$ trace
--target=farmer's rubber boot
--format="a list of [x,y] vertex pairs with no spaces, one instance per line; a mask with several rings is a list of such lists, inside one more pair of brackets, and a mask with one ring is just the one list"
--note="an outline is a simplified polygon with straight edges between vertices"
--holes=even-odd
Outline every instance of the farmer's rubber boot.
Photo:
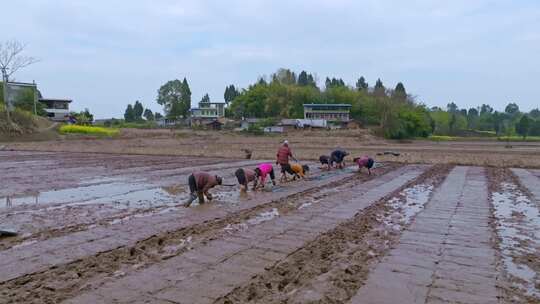
[[192,203],[197,197],[194,193],[191,193],[189,198],[187,202],[185,203],[185,207],[189,207]]

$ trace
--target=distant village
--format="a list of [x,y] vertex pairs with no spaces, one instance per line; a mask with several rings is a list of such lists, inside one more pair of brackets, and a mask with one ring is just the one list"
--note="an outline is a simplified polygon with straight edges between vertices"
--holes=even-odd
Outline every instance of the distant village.
[[[295,129],[314,128],[329,129],[352,128],[359,128],[360,124],[350,118],[350,104],[304,104],[304,118],[300,119],[283,119],[275,121],[273,125],[266,126],[261,130],[266,133],[281,133]],[[179,125],[195,128],[215,130],[228,129],[240,131],[250,130],[251,127],[262,124],[260,123],[266,119],[245,117],[237,120],[225,117],[225,103],[209,102],[200,102],[197,108],[191,108],[189,118],[182,120],[174,120],[163,118],[156,120],[157,124],[162,127],[173,127]]]
[[[327,129],[360,128],[360,123],[350,118],[351,104],[304,104],[304,117],[300,119],[283,119],[275,121],[272,125],[266,125],[261,130],[266,133],[280,133],[296,129],[314,128]],[[163,117],[155,119],[156,127],[168,128],[179,127],[189,127],[198,129],[217,130],[225,129],[241,131],[250,130],[253,126],[260,125],[264,119],[247,117],[240,119],[233,119],[225,117],[226,102],[207,102],[201,101],[196,108],[191,108],[189,117],[185,119],[170,119]],[[59,98],[43,97],[35,83],[10,82],[10,97],[15,99],[25,91],[32,90],[34,97],[34,102],[42,108],[50,120],[57,122],[75,123],[77,122],[69,108],[74,100],[67,98]],[[117,119],[98,119],[89,123],[99,125],[107,125]]]

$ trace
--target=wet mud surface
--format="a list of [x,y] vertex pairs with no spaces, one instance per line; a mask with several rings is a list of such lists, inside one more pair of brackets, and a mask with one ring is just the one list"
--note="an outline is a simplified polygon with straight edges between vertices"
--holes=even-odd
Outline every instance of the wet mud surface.
[[493,224],[497,234],[497,244],[499,251],[500,267],[504,275],[504,280],[501,285],[505,301],[509,303],[540,303],[540,297],[540,207],[531,192],[523,186],[519,178],[514,175],[510,169],[490,168],[488,174],[490,181],[490,198],[493,206],[494,218]]
[[540,171],[532,169],[506,169],[496,168],[412,165],[385,163],[370,176],[356,173],[356,167],[325,172],[308,162],[313,171],[308,178],[240,195],[237,187],[219,187],[211,190],[215,199],[210,203],[185,208],[181,205],[187,198],[187,176],[197,168],[223,175],[226,184],[237,184],[233,172],[240,167],[253,167],[261,161],[212,158],[105,154],[1,151],[0,170],[6,174],[6,187],[0,187],[0,227],[14,228],[20,232],[17,237],[0,237],[0,303],[378,303],[382,302],[463,303],[539,303],[540,241]]
[[[20,155],[4,151],[0,155],[0,166],[6,167],[5,186],[0,191],[7,196],[0,196],[0,224],[21,232],[17,238],[0,239],[0,249],[7,249],[16,246],[23,246],[38,241],[100,226],[119,224],[136,218],[171,212],[181,207],[187,196],[187,175],[197,169],[228,173],[242,165],[250,166],[257,161],[223,161],[219,159],[199,159],[180,157],[153,157],[107,155],[58,153],[54,154],[25,152]],[[235,198],[235,188],[223,188],[216,197],[216,201],[227,201]],[[29,184],[18,182],[28,176],[30,170],[34,176],[47,176]],[[80,161],[80,168],[75,163]],[[227,177],[232,179],[232,174]]]
[[[133,246],[123,247],[78,260],[68,264],[57,266],[47,271],[31,274],[2,284],[2,299],[12,303],[24,302],[33,303],[54,303],[77,294],[84,290],[130,272],[139,270],[182,253],[210,240],[255,226],[277,217],[285,215],[292,210],[307,207],[318,199],[346,189],[353,186],[349,183],[343,183],[339,180],[321,187],[288,195],[283,199],[251,208],[245,206],[246,210],[189,227],[181,230],[164,233],[138,242]],[[228,188],[219,192],[212,205],[227,204],[232,200],[236,200],[237,189]],[[339,174],[352,174],[352,170],[347,169],[340,172],[319,172],[315,169],[310,180],[325,182],[326,178],[339,178]],[[378,169],[376,173],[371,177],[364,175],[357,175],[350,181],[356,183],[368,178],[372,178],[396,168],[396,165],[389,164],[383,168]],[[35,246],[40,239],[30,239],[12,246],[13,249],[23,249],[28,246]],[[258,196],[271,198],[273,194],[271,190],[267,193],[255,193],[249,192],[247,197],[239,199],[247,201]],[[287,189],[307,182],[300,181],[279,186],[275,189]],[[68,235],[78,228],[74,227],[58,231],[58,235]],[[115,223],[110,223],[110,219],[106,218],[110,225],[129,225],[129,222],[120,220]],[[164,206],[162,211],[174,213],[174,208],[185,208]],[[49,237],[55,237],[54,232],[50,232]],[[157,215],[153,208],[151,216]],[[197,208],[206,208],[210,206],[201,206]]]
[[320,236],[305,247],[289,256],[263,274],[257,276],[247,284],[237,288],[231,293],[215,302],[218,303],[344,303],[352,297],[365,280],[371,265],[377,262],[399,238],[400,233],[423,207],[428,200],[434,187],[440,184],[452,166],[435,166],[411,182],[360,212],[351,220],[343,223],[333,230]]

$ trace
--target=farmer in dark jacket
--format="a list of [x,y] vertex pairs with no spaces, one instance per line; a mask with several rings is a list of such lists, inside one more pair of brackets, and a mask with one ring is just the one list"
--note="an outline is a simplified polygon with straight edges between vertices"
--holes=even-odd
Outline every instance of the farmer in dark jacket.
[[330,170],[331,166],[330,161],[330,157],[326,155],[321,155],[319,158],[319,160],[322,166],[321,169],[323,169]]
[[334,151],[333,151],[330,156],[330,162],[332,166],[334,162],[336,164],[336,168],[338,168],[343,169],[345,165],[344,159],[349,153],[343,150],[339,149],[338,149]]
[[188,201],[184,206],[189,207],[194,200],[198,197],[199,199],[199,204],[203,204],[205,195],[210,202],[213,197],[208,191],[212,188],[218,185],[222,185],[222,179],[220,176],[214,175],[204,172],[193,172],[188,178],[188,182],[190,190],[190,197]]

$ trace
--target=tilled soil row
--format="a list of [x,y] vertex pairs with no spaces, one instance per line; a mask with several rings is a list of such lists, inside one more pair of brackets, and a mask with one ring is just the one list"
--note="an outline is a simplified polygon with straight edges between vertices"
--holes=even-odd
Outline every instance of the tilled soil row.
[[[505,266],[504,259],[508,258],[517,265],[525,265],[537,274],[537,278],[540,272],[539,247],[535,252],[527,251],[527,248],[533,247],[530,242],[535,236],[529,235],[524,231],[518,231],[526,238],[520,237],[514,237],[512,242],[515,242],[512,252],[506,252],[505,245],[503,240],[500,234],[494,233],[495,246],[497,247],[498,257],[498,269],[503,274],[498,287],[502,290],[502,301],[505,303],[538,303],[540,297],[528,293],[522,288],[527,285],[522,279],[509,272]],[[493,215],[497,212],[496,208],[493,204],[495,200],[494,196],[498,193],[504,193],[513,192],[512,195],[519,194],[523,198],[534,201],[533,196],[530,191],[523,185],[521,181],[510,169],[504,168],[494,168],[492,167],[487,169],[487,175],[489,183],[489,199],[492,203],[491,208]],[[503,223],[495,216],[491,219],[490,223],[494,231],[498,231],[501,225],[504,229],[518,229],[520,221],[523,221],[523,214],[519,213],[515,211],[511,211],[511,217],[507,223]],[[532,289],[540,290],[540,281],[537,280],[536,286]],[[503,227],[511,222],[515,223],[514,227]],[[511,186],[511,189],[505,188],[504,185]],[[516,204],[516,201],[512,201],[511,204]]]
[[281,215],[285,215],[296,210],[302,205],[354,186],[361,182],[374,178],[396,169],[400,165],[394,164],[389,164],[379,169],[371,176],[357,175],[344,183],[343,179],[291,195],[285,198],[234,213],[226,217],[191,226],[186,228],[153,236],[140,241],[134,246],[126,246],[85,258],[72,263],[58,266],[43,272],[31,274],[0,284],[0,302],[11,303],[57,303],[65,299],[70,298],[86,290],[98,287],[106,281],[133,271],[137,271],[181,254],[215,239],[220,238],[228,234],[231,230],[240,229],[247,220],[255,218],[262,213],[275,210]]
[[[112,221],[128,217],[133,217],[147,213],[154,213],[158,212],[162,209],[171,208],[170,204],[162,207],[144,208],[140,208],[129,210],[116,209],[106,204],[95,204],[71,206],[68,208],[54,208],[43,212],[43,208],[59,207],[64,205],[60,203],[33,207],[38,209],[29,211],[27,206],[19,206],[6,210],[3,215],[0,211],[0,219],[5,218],[7,223],[14,222],[20,224],[24,221],[13,217],[12,213],[36,213],[36,215],[41,215],[47,218],[48,222],[53,223],[57,227],[51,227],[46,225],[38,231],[33,231],[24,235],[0,240],[0,250],[6,250],[24,242],[35,241],[41,241],[49,238],[58,237],[72,233],[85,230],[90,227],[107,226]],[[238,166],[253,165],[256,161],[243,161],[239,162],[222,164],[206,164],[200,168],[207,170],[223,170],[232,176],[232,170],[236,169]],[[167,188],[179,188],[181,191],[188,177],[184,176],[179,177],[176,175],[176,179],[181,180],[181,184],[176,184]],[[181,173],[186,174],[195,168],[190,165],[190,167],[176,169],[176,173]],[[157,186],[149,184],[147,187],[150,189]],[[58,222],[54,221],[54,218],[62,219]],[[68,222],[62,222],[69,219],[73,219]],[[134,191],[146,190],[144,189],[138,189]],[[86,214],[82,219],[81,214]],[[165,182],[165,180],[160,180],[160,182]],[[33,217],[31,220],[36,221]]]
[[371,266],[379,261],[393,244],[397,243],[401,232],[405,225],[400,230],[390,229],[381,218],[388,217],[394,211],[389,201],[402,198],[403,190],[418,185],[429,185],[435,188],[440,185],[453,166],[447,165],[436,165],[412,181],[357,214],[354,219],[341,224],[330,232],[321,235],[309,245],[294,253],[273,267],[263,274],[255,276],[249,283],[238,287],[228,295],[215,301],[222,304],[237,303],[345,303],[356,293],[360,286],[364,284]]

